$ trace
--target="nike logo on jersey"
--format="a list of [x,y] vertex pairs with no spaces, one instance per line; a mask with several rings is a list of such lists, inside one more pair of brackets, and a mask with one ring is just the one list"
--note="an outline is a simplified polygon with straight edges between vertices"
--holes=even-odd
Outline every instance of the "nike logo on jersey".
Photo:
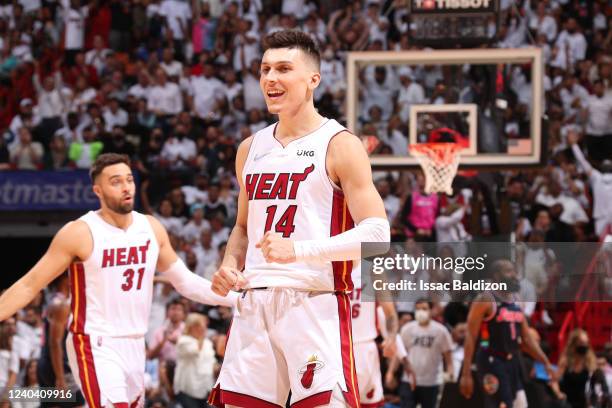
[[256,154],[253,159],[253,161],[257,161],[267,156],[273,152],[271,151],[266,152],[261,154]]
[[278,199],[295,199],[300,185],[316,167],[312,164],[305,168],[303,172],[297,173],[271,173],[249,174],[246,177],[246,181],[245,185],[249,200]]

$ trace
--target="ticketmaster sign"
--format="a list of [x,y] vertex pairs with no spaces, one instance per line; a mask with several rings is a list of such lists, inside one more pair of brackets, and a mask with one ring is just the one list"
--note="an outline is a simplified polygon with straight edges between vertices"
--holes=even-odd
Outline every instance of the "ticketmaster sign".
[[74,170],[72,171],[4,171],[0,172],[0,211],[29,211],[62,210],[90,210],[98,207],[98,201],[92,190],[87,170]]

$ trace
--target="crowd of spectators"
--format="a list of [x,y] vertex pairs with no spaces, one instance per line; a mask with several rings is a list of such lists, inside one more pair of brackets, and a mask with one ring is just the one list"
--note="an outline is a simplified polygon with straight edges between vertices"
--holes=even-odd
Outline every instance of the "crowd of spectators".
[[[410,27],[402,1],[210,0],[0,0],[0,171],[87,169],[103,151],[129,154],[140,177],[140,210],[156,215],[169,232],[173,245],[192,271],[210,279],[221,259],[236,212],[237,182],[233,166],[238,142],[276,120],[267,111],[258,80],[262,36],[276,30],[296,28],[310,33],[322,49],[322,81],[314,96],[320,113],[345,122],[345,53],[355,50],[418,50],[409,38]],[[543,169],[487,173],[456,179],[454,196],[425,195],[423,177],[406,172],[375,171],[374,177],[392,225],[394,240],[441,242],[493,239],[503,234],[525,242],[596,241],[612,220],[612,194],[575,155],[575,144],[600,175],[612,169],[612,118],[612,11],[607,1],[555,0],[501,0],[501,21],[496,48],[539,46],[544,50],[544,77],[548,163]],[[230,309],[201,307],[178,297],[169,284],[159,281],[156,287],[147,344],[147,405],[161,407],[179,402],[183,407],[199,405],[212,385],[224,352],[225,335],[231,319]],[[407,154],[408,115],[411,104],[466,102],[482,97],[478,73],[467,70],[463,82],[451,83],[446,71],[433,67],[379,67],[363,70],[358,132],[379,137],[379,154]],[[16,321],[0,324],[0,390],[8,383],[33,386],[32,368],[39,354],[47,292],[20,313]],[[503,135],[521,138],[530,109],[528,71],[517,66],[504,73],[509,104],[503,113]],[[451,329],[453,359],[458,355],[465,326],[448,320],[442,303],[437,302],[430,315]],[[589,353],[582,363],[592,373],[598,364],[611,381],[610,357],[597,359]],[[580,332],[570,339],[566,354],[575,353],[575,344],[588,342]],[[413,304],[398,306],[406,322],[415,311]],[[399,385],[388,375],[389,391]]]

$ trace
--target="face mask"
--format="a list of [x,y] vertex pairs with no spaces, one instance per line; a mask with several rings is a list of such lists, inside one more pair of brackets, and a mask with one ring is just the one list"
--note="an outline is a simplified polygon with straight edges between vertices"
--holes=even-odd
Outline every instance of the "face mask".
[[416,310],[415,313],[415,319],[420,323],[426,323],[429,319],[429,312],[424,310]]
[[520,283],[518,279],[511,278],[509,279],[503,279],[501,283],[505,283],[507,287],[507,291],[510,292],[514,293],[519,292],[520,288]]
[[588,346],[580,345],[576,347],[576,353],[580,355],[586,355],[588,351]]

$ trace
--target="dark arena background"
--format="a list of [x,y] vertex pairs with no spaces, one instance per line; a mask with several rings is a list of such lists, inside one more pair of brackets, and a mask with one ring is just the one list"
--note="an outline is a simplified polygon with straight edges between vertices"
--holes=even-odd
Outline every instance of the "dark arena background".
[[[612,2],[599,0],[0,0],[0,291],[4,291],[25,275],[45,252],[56,232],[66,223],[99,206],[87,172],[100,153],[119,153],[129,155],[136,184],[135,210],[155,216],[168,231],[172,246],[193,273],[210,280],[218,269],[236,216],[239,185],[234,169],[239,142],[279,120],[268,111],[259,83],[264,36],[285,29],[303,30],[317,43],[321,54],[321,82],[313,96],[319,114],[337,120],[363,141],[391,227],[391,239],[407,252],[419,255],[423,245],[454,243],[501,243],[516,266],[522,283],[520,308],[555,372],[553,376],[521,344],[519,376],[525,390],[525,406],[541,408],[612,408],[612,165]],[[143,406],[159,408],[205,406],[223,363],[232,309],[200,305],[182,297],[164,279],[156,280],[147,335]],[[384,398],[363,407],[416,407],[428,408],[485,407],[485,393],[495,393],[505,374],[484,378],[475,368],[474,396],[466,400],[458,390],[471,297],[458,300],[431,295],[430,321],[439,323],[449,344],[438,353],[450,353],[454,372],[442,374],[448,363],[425,365],[411,349],[420,342],[407,333],[418,315],[414,299],[393,301],[400,325],[397,342],[409,352],[406,358],[383,356],[384,322],[377,326],[380,372]],[[28,306],[0,324],[0,395],[18,386],[35,389],[39,386],[47,347],[50,319],[61,282],[48,285]],[[191,312],[205,317],[204,337],[213,351],[186,375],[174,378],[187,365],[175,347]],[[587,244],[583,270],[573,270],[556,248]],[[431,402],[410,389],[407,361],[419,379],[436,370],[433,383],[415,384],[420,393],[434,392]],[[18,401],[0,398],[0,407],[41,407],[41,400]],[[54,384],[77,389],[67,368],[66,379]],[[428,270],[427,279],[436,281],[436,271]],[[479,346],[489,334],[479,330]],[[82,400],[65,406],[87,406]]]

